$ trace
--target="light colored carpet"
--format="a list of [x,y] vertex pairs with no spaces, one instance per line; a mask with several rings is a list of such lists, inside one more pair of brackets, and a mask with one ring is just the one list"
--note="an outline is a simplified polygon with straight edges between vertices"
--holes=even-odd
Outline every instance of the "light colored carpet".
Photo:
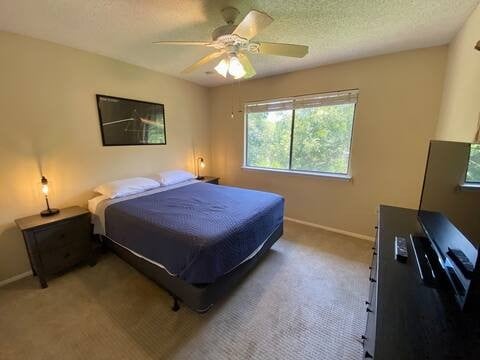
[[113,254],[105,255],[94,268],[81,267],[49,282],[49,288],[40,290],[36,279],[28,278],[0,288],[0,359],[244,359],[361,359],[362,349],[359,339],[364,330],[366,318],[364,303],[368,290],[368,265],[371,243],[292,223],[286,222],[284,235],[265,258],[229,296],[215,306],[207,314],[199,315],[184,307],[177,313],[170,311],[171,299],[166,293]]

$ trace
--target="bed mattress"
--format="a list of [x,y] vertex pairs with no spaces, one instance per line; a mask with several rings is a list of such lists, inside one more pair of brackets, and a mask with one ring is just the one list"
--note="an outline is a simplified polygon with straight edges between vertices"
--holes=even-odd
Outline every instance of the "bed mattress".
[[118,244],[151,261],[162,265],[171,275],[176,276],[191,284],[208,284],[232,270],[261,248],[265,241],[283,221],[284,200],[281,196],[271,193],[197,182],[192,184],[111,203],[104,206],[104,219],[105,235]]

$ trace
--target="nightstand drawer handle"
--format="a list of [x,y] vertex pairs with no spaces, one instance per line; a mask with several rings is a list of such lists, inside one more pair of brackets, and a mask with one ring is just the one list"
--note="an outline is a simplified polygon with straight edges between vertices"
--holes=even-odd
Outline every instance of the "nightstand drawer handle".
[[65,252],[64,258],[66,258],[70,257],[71,254],[68,252],[66,254]]

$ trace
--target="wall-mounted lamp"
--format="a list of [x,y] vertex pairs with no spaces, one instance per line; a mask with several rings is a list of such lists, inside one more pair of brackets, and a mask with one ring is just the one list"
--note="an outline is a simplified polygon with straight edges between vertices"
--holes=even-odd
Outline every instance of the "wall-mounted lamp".
[[475,49],[480,51],[480,41],[478,41],[475,47]]
[[198,157],[196,162],[197,174],[197,179],[201,180],[204,179],[204,176],[201,176],[201,169],[205,168],[206,165],[204,160],[203,157]]
[[44,217],[49,216],[55,215],[55,214],[59,213],[59,210],[54,208],[50,208],[48,198],[49,187],[48,186],[48,181],[45,176],[42,176],[41,181],[41,186],[42,192],[45,196],[45,197],[47,208],[46,210],[41,211],[40,215]]

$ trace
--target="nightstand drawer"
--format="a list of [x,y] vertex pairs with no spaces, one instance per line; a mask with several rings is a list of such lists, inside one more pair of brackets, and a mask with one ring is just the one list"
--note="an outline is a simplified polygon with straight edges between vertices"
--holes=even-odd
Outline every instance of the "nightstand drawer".
[[62,247],[56,249],[49,252],[44,252],[40,253],[40,258],[44,268],[45,273],[50,274],[55,274],[65,270],[83,261],[91,250],[89,247],[89,243],[85,242],[81,242],[77,243],[70,243]]
[[89,239],[90,229],[89,216],[84,216],[80,219],[77,219],[65,221],[34,232],[34,235],[36,243],[36,250],[41,253],[46,252],[54,251],[55,249],[63,247],[71,243],[87,243],[91,240]]

